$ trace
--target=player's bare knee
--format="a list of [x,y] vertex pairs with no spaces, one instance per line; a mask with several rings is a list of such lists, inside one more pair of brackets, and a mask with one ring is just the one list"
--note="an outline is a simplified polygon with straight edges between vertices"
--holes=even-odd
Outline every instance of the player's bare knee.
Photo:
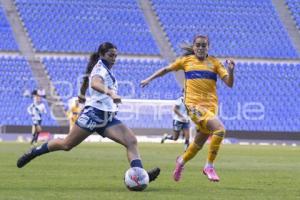
[[127,147],[136,146],[137,145],[137,141],[136,137],[133,136],[126,139],[126,141],[127,144],[126,145]]

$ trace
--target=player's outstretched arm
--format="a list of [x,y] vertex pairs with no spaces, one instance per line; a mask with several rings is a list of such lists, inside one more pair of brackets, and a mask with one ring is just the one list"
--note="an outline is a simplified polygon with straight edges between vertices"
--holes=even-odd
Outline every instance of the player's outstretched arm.
[[173,70],[170,69],[170,67],[165,67],[163,68],[162,68],[153,73],[152,75],[145,79],[140,82],[140,86],[143,87],[147,86],[151,81],[161,76],[163,76]]
[[231,88],[233,87],[234,79],[234,74],[235,62],[231,59],[227,59],[229,60],[226,60],[228,75],[229,76],[226,76],[222,79],[225,84],[229,87]]

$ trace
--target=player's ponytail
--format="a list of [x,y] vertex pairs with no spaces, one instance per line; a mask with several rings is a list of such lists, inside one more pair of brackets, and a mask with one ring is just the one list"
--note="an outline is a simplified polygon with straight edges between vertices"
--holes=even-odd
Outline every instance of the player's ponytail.
[[181,49],[184,50],[183,56],[194,55],[193,46],[193,45],[185,43],[181,45]]
[[93,68],[99,60],[100,56],[98,52],[93,52],[95,53],[92,53],[89,59],[88,65],[87,65],[85,73],[83,77],[83,81],[80,90],[80,95],[78,97],[80,103],[84,103],[85,99],[85,94],[88,87],[89,81],[89,76]]
[[[92,53],[89,59],[88,65],[87,65],[85,74],[88,76],[88,74],[89,76],[93,68],[97,63],[100,57],[100,56],[98,52],[93,52],[95,53]],[[84,77],[87,78],[89,77]]]

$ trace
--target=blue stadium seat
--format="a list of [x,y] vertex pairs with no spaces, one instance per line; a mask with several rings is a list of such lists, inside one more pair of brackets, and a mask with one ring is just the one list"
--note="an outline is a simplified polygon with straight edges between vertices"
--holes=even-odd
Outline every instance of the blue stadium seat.
[[7,20],[2,7],[1,8],[1,4],[0,7],[0,44],[0,50],[5,51],[18,51],[18,47],[15,40],[10,26]]
[[[265,64],[243,63],[237,63],[236,70],[236,74],[234,90],[231,91],[225,88],[218,82],[219,91],[218,91],[221,108],[220,117],[224,122],[225,126],[230,130],[259,131],[259,130],[270,131],[291,131],[300,130],[300,115],[297,97],[300,95],[300,90],[297,89],[300,83],[298,79],[300,66],[299,64]],[[256,105],[258,109],[263,109],[262,112],[255,113],[247,112],[247,105],[250,106],[252,104]]]
[[25,1],[21,0],[16,0],[16,5],[22,20],[36,50],[44,52],[87,52],[96,51],[95,46],[106,41],[111,41],[117,45],[120,53],[125,54],[134,54],[159,55],[159,50],[152,36],[144,18],[143,14],[136,1],[98,1],[66,0],[62,3],[58,1],[48,1],[41,3],[40,1],[32,0]]
[[289,9],[296,24],[298,29],[300,30],[300,4],[298,0],[286,0],[286,3]]
[[[191,41],[195,34],[204,34],[209,36],[211,40],[211,49],[210,53],[216,56],[257,57],[266,58],[300,58],[277,14],[270,0],[264,0],[257,2],[252,0],[240,1],[225,0],[221,2],[219,1],[208,1],[196,0],[192,1],[184,0],[175,4],[173,0],[171,1],[151,0],[153,7],[172,46],[178,55],[182,53],[179,46],[186,41]],[[298,0],[289,0],[293,2]],[[259,20],[256,19],[259,15]],[[298,15],[300,13],[298,8]]]
[[[176,99],[180,93],[180,89],[173,74],[169,74],[157,81],[165,83],[162,85],[158,83],[150,85],[142,90],[139,86],[140,81],[154,72],[154,71],[168,64],[164,61],[156,61],[120,59],[113,68],[118,70],[113,70],[119,82],[119,93],[120,95],[130,99]],[[50,78],[55,85],[58,92],[66,101],[73,96],[77,96],[79,87],[82,80],[81,76],[84,74],[88,60],[79,58],[69,60],[57,58],[58,59],[50,58],[43,59],[48,75],[49,73]],[[133,90],[135,93],[131,93]]]
[[[27,90],[31,91],[37,87],[36,82],[33,77],[28,63],[23,57],[0,57],[0,77],[1,87],[0,92],[1,96],[0,103],[1,107],[0,108],[0,125],[31,125],[31,118],[27,111],[27,107],[32,103],[32,99],[27,97],[22,96],[26,89]],[[47,103],[45,103],[48,113],[43,119],[43,125],[50,125],[48,126],[57,125],[56,121],[52,119],[50,114],[50,110]]]

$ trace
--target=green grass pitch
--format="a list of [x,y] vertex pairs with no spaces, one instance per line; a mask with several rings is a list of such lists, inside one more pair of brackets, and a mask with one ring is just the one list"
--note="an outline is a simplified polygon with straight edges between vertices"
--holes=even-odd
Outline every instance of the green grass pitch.
[[145,169],[149,169],[158,165],[162,170],[161,174],[157,180],[149,185],[144,192],[131,192],[126,189],[123,183],[124,172],[129,168],[124,148],[114,143],[84,143],[69,152],[57,152],[40,157],[34,160],[22,169],[16,168],[16,159],[28,149],[28,144],[0,142],[0,200],[117,200],[121,199],[150,200],[228,200],[293,200],[300,199],[300,147],[264,146],[255,146],[223,145],[218,158],[216,167],[222,182],[216,183],[211,183],[202,175],[201,170],[207,154],[207,146],[190,162],[185,166],[185,170],[181,181],[177,183],[172,180],[172,174],[175,158],[183,151],[183,144],[161,144],[139,143],[140,149]]

